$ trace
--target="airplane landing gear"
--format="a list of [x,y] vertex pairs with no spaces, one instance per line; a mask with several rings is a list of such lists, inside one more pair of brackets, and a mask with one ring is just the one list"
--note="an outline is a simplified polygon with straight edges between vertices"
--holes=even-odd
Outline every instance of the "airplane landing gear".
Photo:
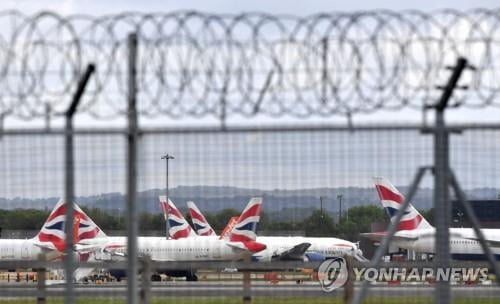
[[186,281],[198,281],[198,277],[195,275],[190,275],[186,277]]

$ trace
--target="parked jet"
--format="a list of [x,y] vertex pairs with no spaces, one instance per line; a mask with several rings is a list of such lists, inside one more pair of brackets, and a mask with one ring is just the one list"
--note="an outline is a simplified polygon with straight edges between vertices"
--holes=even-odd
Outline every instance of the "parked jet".
[[[357,259],[362,261],[366,260],[362,255],[362,251],[359,249],[357,244],[344,240],[336,238],[312,237],[272,237],[260,236],[256,238],[258,242],[266,245],[266,249],[253,255],[253,259],[259,261],[290,260],[316,261],[346,255],[352,255]],[[194,202],[188,202],[188,207],[195,229],[200,235],[204,233],[210,236],[216,235],[212,228]]]
[[[4,239],[0,240],[0,260],[38,260],[40,253],[47,260],[62,260],[65,256],[65,234],[66,212],[66,205],[62,199],[56,205],[39,232],[34,238],[28,239]],[[87,241],[93,239],[107,237],[88,216],[76,204],[74,207],[74,214],[73,233],[75,242],[82,241]],[[73,277],[75,281],[79,281],[90,274],[94,270],[90,268],[80,268],[74,271]],[[88,261],[90,257],[88,254],[82,254],[78,256],[80,261]]]
[[194,202],[188,200],[187,204],[192,221],[195,230],[198,235],[203,236],[217,236],[215,232],[208,222],[205,217],[197,207]]
[[[400,248],[407,249],[422,253],[435,254],[435,228],[410,204],[406,210],[399,224],[391,245]],[[449,228],[450,238],[450,252],[453,258],[459,260],[484,260],[486,258],[476,235],[472,228]],[[382,177],[374,177],[374,183],[382,205],[392,221],[404,200],[404,196],[386,179]],[[492,250],[496,258],[500,260],[500,229],[482,229],[483,234],[492,247]],[[365,233],[361,235],[378,242],[387,235],[384,231],[379,233]]]
[[[38,234],[34,237],[30,239],[0,239],[0,260],[37,260],[40,253],[45,254],[47,259],[53,260],[63,258],[65,247],[65,231],[64,233],[66,207],[63,200],[60,200],[55,206]],[[97,238],[105,237],[105,235],[85,213],[79,207],[75,205],[74,212],[74,232],[75,242]]]
[[176,207],[170,199],[166,200],[166,196],[159,196],[160,206],[164,214],[165,219],[168,223],[169,230],[168,233],[170,238],[175,239],[181,239],[183,238],[197,236],[196,232],[192,228],[182,214]]
[[[179,237],[190,235],[191,227],[183,223],[184,219],[177,209],[170,208],[171,212],[176,214],[176,218],[172,218],[171,227],[175,231],[172,236],[180,238],[174,239],[168,239],[161,237],[138,237],[138,250],[140,255],[149,255],[153,261],[222,261],[239,260],[265,249],[266,245],[256,242],[255,227],[260,219],[262,199],[253,197],[245,208],[230,232],[227,239],[211,238]],[[100,258],[126,257],[126,237],[108,237],[103,239],[83,240],[77,244],[76,249],[79,253],[95,253],[108,256]],[[197,280],[192,270],[165,271],[159,270],[157,271],[173,276],[186,276],[188,280]],[[112,275],[119,278],[125,276],[124,270],[111,270]]]
[[[230,231],[232,230],[238,219],[238,216],[232,217],[224,229],[220,236],[217,235],[202,214],[198,209],[197,214],[191,213],[193,223],[196,228],[195,230],[192,229],[188,222],[170,199],[167,201],[166,196],[159,196],[160,206],[166,220],[169,224],[167,233],[169,238],[176,239],[201,236],[223,239],[227,239]],[[192,201],[187,201],[188,206],[196,206]]]

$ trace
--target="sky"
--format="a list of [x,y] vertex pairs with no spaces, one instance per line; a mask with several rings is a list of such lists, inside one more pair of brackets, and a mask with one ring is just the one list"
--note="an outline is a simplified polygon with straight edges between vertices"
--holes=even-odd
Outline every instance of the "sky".
[[177,10],[199,10],[207,12],[228,13],[234,13],[260,11],[277,14],[286,14],[303,15],[335,11],[345,11],[382,9],[401,10],[414,9],[426,11],[431,11],[444,8],[450,8],[464,10],[475,8],[499,8],[498,1],[490,0],[432,0],[410,1],[388,0],[383,1],[377,0],[368,1],[362,0],[340,1],[318,0],[310,0],[306,1],[294,0],[283,1],[271,0],[238,1],[230,0],[208,0],[204,1],[198,0],[163,0],[119,1],[87,0],[83,1],[69,0],[64,1],[48,0],[5,0],[1,2],[4,9],[17,9],[25,13],[32,13],[42,10],[52,10],[64,14],[110,14],[127,11],[156,12],[167,12]]
[[[141,147],[142,190],[163,187],[164,172],[158,157],[167,150],[177,156],[176,163],[172,168],[172,186],[205,184],[212,185],[228,185],[252,188],[273,189],[277,188],[286,189],[349,186],[370,186],[370,177],[374,175],[384,175],[397,180],[398,185],[409,183],[417,167],[421,165],[428,165],[431,160],[430,139],[419,134],[394,133],[380,134],[376,138],[370,133],[359,133],[327,134],[326,133],[268,134],[253,133],[235,135],[223,134],[208,136],[199,135],[183,136],[170,135],[145,138]],[[388,0],[384,1],[329,1],[323,0],[295,1],[271,1],[267,0],[243,1],[226,0],[214,1],[155,1],[151,0],[133,1],[105,1],[3,0],[1,10],[14,9],[28,15],[44,10],[51,10],[63,15],[85,14],[94,15],[116,14],[122,12],[137,11],[153,13],[181,10],[195,10],[218,13],[265,12],[275,14],[305,15],[336,11],[349,11],[380,9],[401,10],[415,9],[429,12],[444,8],[466,10],[479,7],[492,9],[498,7],[498,1],[437,1],[425,0],[417,2]],[[33,197],[57,196],[61,194],[63,182],[62,169],[62,142],[58,140],[25,137],[10,140],[4,139],[0,149],[0,178],[5,186],[0,192],[7,197],[22,195]],[[86,139],[78,143],[77,160],[79,194],[85,195],[118,191],[122,193],[125,180],[124,153],[123,140],[104,136],[96,141]],[[456,142],[454,163],[458,169],[458,175],[466,181],[467,188],[486,186],[500,187],[495,164],[498,158],[496,154],[499,150],[497,133],[478,132]],[[456,118],[469,119],[473,116],[498,121],[498,111],[475,111],[453,111],[450,115]],[[419,112],[407,113],[383,113],[375,118],[355,116],[354,121],[375,121],[384,123],[395,117],[420,117]],[[345,117],[315,119],[315,122],[346,122]],[[33,149],[38,149],[38,155],[33,155]],[[386,140],[387,145],[377,139]],[[264,122],[273,123],[271,118]],[[191,120],[189,124],[198,123]],[[160,123],[166,124],[163,118]]]
[[[165,184],[165,162],[159,158],[167,152],[176,158],[169,163],[170,187],[206,185],[211,186],[232,186],[244,188],[268,190],[281,189],[307,189],[349,187],[371,187],[372,176],[385,176],[398,185],[410,185],[418,167],[432,165],[432,136],[422,134],[418,131],[395,131],[362,131],[350,132],[308,131],[298,132],[186,133],[162,135],[144,135],[140,137],[138,152],[139,190],[163,189]],[[58,197],[64,193],[64,142],[62,136],[5,136],[0,143],[0,197],[26,197],[35,198]],[[77,136],[75,141],[76,193],[83,196],[124,191],[127,179],[126,162],[126,142],[123,136],[116,135],[98,136]],[[452,136],[450,161],[464,189],[487,187],[500,189],[500,173],[498,159],[500,151],[500,132],[476,130]],[[428,173],[421,186],[432,187],[432,180]]]
[[[483,0],[479,1],[468,1],[464,0],[456,1],[449,0],[443,1],[436,1],[426,0],[417,2],[388,0],[384,1],[331,1],[321,0],[299,1],[295,0],[287,1],[269,1],[264,0],[248,1],[232,1],[228,0],[206,1],[187,0],[183,1],[164,1],[154,0],[132,1],[106,1],[90,0],[82,1],[68,0],[64,1],[48,0],[3,0],[1,10],[15,9],[27,15],[35,14],[41,11],[47,10],[54,11],[62,15],[86,14],[91,15],[104,15],[135,11],[150,13],[170,12],[181,10],[197,10],[205,12],[237,14],[243,12],[253,12],[257,11],[275,14],[289,14],[301,16],[320,13],[339,11],[350,12],[364,10],[386,9],[398,11],[415,9],[430,12],[445,8],[450,8],[458,10],[468,10],[476,8],[485,8],[494,9],[499,7],[498,1]],[[410,119],[415,122],[421,122],[421,115],[418,110],[401,111],[396,115],[392,112],[379,112],[367,115],[363,114],[353,115],[353,123],[374,122],[387,122],[394,119],[401,119],[405,122]],[[466,121],[479,120],[483,122],[496,122],[500,113],[500,109],[494,109],[490,111],[461,109],[448,111],[449,121]],[[205,117],[201,119],[194,119],[174,120],[170,125],[217,124],[217,120],[210,117]],[[316,123],[334,123],[347,124],[347,119],[343,116],[335,115],[327,118],[314,117]],[[169,125],[162,116],[159,120],[141,119],[142,125]],[[13,121],[9,117],[4,126],[32,126],[24,122]],[[240,117],[230,118],[228,120],[228,124],[249,123]],[[274,124],[276,120],[265,117],[259,117],[259,124],[267,123]],[[83,125],[89,121],[89,117],[79,116],[76,125]],[[110,126],[109,122],[96,121],[94,126]],[[304,123],[299,119],[292,119],[283,123],[291,122],[295,124]],[[57,118],[52,122],[56,125],[61,126],[63,122]],[[34,126],[43,125],[43,120],[32,122]],[[118,127],[125,124],[123,120],[114,122]]]

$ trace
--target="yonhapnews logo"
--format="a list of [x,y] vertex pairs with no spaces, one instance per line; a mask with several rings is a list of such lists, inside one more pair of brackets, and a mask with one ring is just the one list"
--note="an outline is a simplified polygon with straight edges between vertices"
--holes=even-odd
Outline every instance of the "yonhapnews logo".
[[389,267],[380,269],[372,268],[353,268],[356,281],[366,280],[371,282],[378,281],[399,281],[403,282],[418,281],[425,281],[430,280],[456,282],[461,281],[465,282],[470,281],[484,281],[488,279],[488,268],[461,268],[457,267],[449,268],[438,268],[436,269],[427,267],[419,268],[407,268]]
[[318,270],[318,279],[320,283],[322,289],[326,292],[330,292],[342,286],[347,282],[348,276],[347,264],[345,258],[340,258],[329,259],[321,263]]
[[[411,268],[391,267],[383,267],[381,268],[353,268],[353,279],[357,281],[362,281],[364,280],[372,282],[378,281],[383,282],[397,281],[404,282],[418,281],[423,282],[428,280],[457,282],[460,281],[466,282],[471,281],[477,281],[482,282],[488,279],[488,268],[436,268],[438,269],[424,267],[422,268],[415,267]],[[342,258],[335,258],[327,260],[320,264],[318,271],[318,279],[322,289],[326,292],[330,292],[341,287],[347,282],[349,274],[347,267],[346,260]]]

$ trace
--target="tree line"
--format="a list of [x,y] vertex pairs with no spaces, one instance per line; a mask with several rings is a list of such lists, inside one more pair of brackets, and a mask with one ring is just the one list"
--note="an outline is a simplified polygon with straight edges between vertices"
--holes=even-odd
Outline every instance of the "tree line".
[[[354,241],[358,239],[359,233],[370,232],[372,223],[379,222],[387,222],[388,218],[383,209],[377,206],[367,205],[369,206],[359,206],[351,208],[339,218],[334,219],[329,213],[317,209],[313,211],[311,215],[300,221],[279,221],[271,220],[267,214],[263,211],[257,230],[276,231],[302,231],[307,236],[337,237]],[[39,230],[47,218],[50,212],[46,210],[28,209],[4,210],[0,209],[0,228],[7,230]],[[126,231],[126,221],[124,216],[95,208],[82,208],[93,221],[104,231],[115,230]],[[163,214],[140,213],[139,218],[139,230],[144,231],[165,231],[165,220]],[[215,231],[219,234],[226,225],[231,217],[240,215],[240,211],[233,209],[224,209],[216,213],[206,213],[205,216]],[[420,212],[429,222],[433,223],[433,209]],[[189,215],[186,215],[187,221],[191,220]]]

